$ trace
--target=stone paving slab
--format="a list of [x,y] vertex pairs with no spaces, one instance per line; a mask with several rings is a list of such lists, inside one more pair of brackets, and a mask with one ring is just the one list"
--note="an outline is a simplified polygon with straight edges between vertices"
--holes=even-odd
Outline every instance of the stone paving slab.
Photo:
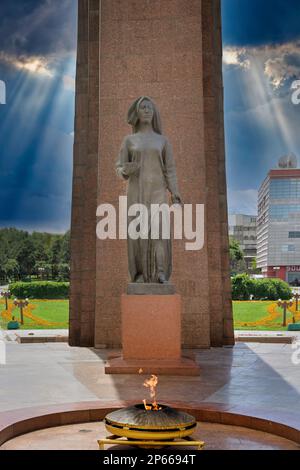
[[[148,396],[148,391],[142,386],[145,376],[133,375],[105,375],[104,370],[107,358],[113,351],[96,350],[92,348],[71,348],[65,343],[21,344],[14,342],[7,342],[6,347],[7,365],[0,365],[0,411],[11,410],[27,407],[86,401],[136,400],[139,402]],[[158,397],[163,401],[212,402],[234,406],[243,405],[271,411],[291,411],[300,409],[300,366],[293,363],[293,355],[300,357],[291,345],[280,344],[239,343],[233,348],[213,348],[209,350],[185,351],[186,355],[193,352],[201,374],[194,377],[159,376]]]
[[48,330],[4,330],[4,334],[8,341],[16,341],[20,343],[35,343],[58,342],[68,342],[68,338],[69,334],[68,329],[62,329]]
[[296,341],[300,340],[300,332],[294,331],[261,331],[239,330],[235,330],[235,340],[238,342],[251,343],[249,342],[256,343],[265,343],[270,344],[274,343],[283,344],[292,344]]
[[[163,403],[188,404],[196,409],[200,406],[206,409],[203,419],[208,416],[210,409],[219,409],[219,416],[227,410],[223,424],[240,424],[235,419],[236,413],[251,417],[245,418],[248,428],[258,423],[263,427],[262,418],[269,424],[273,421],[285,431],[286,426],[292,426],[300,431],[300,351],[293,349],[292,345],[285,344],[239,343],[233,348],[213,348],[209,350],[185,351],[185,354],[193,354],[200,369],[200,375],[193,377],[159,376],[158,400]],[[117,351],[107,351],[90,348],[71,348],[65,343],[21,344],[9,340],[6,344],[7,363],[0,366],[0,409],[2,425],[13,412],[25,417],[32,407],[40,407],[46,411],[52,406],[63,410],[68,404],[73,403],[75,408],[85,410],[89,403],[99,403],[103,406],[124,402],[140,403],[143,399],[148,397],[148,391],[143,386],[146,375],[105,375],[104,371],[107,358],[117,353]],[[82,416],[82,422],[88,421]],[[9,433],[9,421],[7,427]]]
[[[13,331],[3,330],[8,340],[13,341],[17,341],[21,343],[35,343],[58,342],[68,342],[69,333],[67,329],[55,329],[51,330],[21,330]],[[235,338],[237,342],[248,342],[271,343],[291,344],[295,341],[300,341],[300,332],[292,331],[259,331],[237,330],[235,332]]]
[[[97,441],[107,436],[107,432],[103,423],[90,423],[86,423],[50,428],[23,435],[15,438],[9,441],[0,448],[2,450],[100,450]],[[209,423],[199,423],[193,438],[205,442],[205,450],[294,450],[300,450],[300,445],[286,439],[259,431],[252,430],[241,427],[229,426],[225,426],[221,424]],[[105,447],[106,450],[132,450],[133,447],[113,444]],[[173,450],[183,450],[183,448],[173,447]],[[193,449],[193,446],[187,449]]]
[[300,332],[282,331],[275,331],[277,330],[271,331],[265,331],[241,330],[235,330],[235,336],[241,336],[245,335],[246,336],[253,336],[257,337],[264,336],[269,337],[267,336],[281,337],[300,336]]
[[[96,422],[100,424],[106,415],[117,409],[133,405],[135,401],[108,401],[104,403],[100,401],[94,402],[84,402],[29,408],[0,413],[0,445],[18,436],[41,430],[46,431],[50,428],[76,424]],[[194,416],[199,423],[216,423],[228,426],[237,426],[258,431],[285,438],[300,445],[300,413],[272,412],[266,412],[261,409],[248,409],[242,406],[232,406],[224,404],[210,403],[196,403],[168,402],[168,405]]]

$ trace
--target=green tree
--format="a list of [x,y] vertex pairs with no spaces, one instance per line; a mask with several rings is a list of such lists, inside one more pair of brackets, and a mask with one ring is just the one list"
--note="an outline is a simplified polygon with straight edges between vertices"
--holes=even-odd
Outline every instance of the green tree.
[[230,266],[232,275],[238,274],[246,271],[246,264],[244,260],[244,253],[240,246],[239,242],[235,239],[231,237],[230,238]]
[[4,265],[3,269],[5,273],[5,277],[8,281],[15,280],[19,275],[19,268],[20,270],[19,263],[14,259],[8,259]]
[[49,248],[47,242],[47,234],[34,232],[31,236],[31,239],[34,245],[34,253],[36,262],[48,262],[49,258]]
[[250,277],[246,274],[239,274],[232,278],[232,296],[233,300],[249,300],[251,292],[252,292],[253,288],[254,281],[250,279]]
[[60,259],[61,263],[70,265],[70,231],[68,231],[63,237],[61,243],[61,248]]
[[58,281],[62,282],[69,281],[70,277],[70,265],[67,263],[62,263],[58,265]]
[[42,280],[47,279],[47,280],[51,277],[52,271],[52,265],[44,261],[37,261],[35,265],[34,269],[38,277],[42,279]]
[[28,238],[28,233],[14,228],[6,228],[0,230],[0,245],[5,251],[7,259],[9,258],[13,259],[17,259],[17,255],[18,255],[21,244]]
[[[43,267],[46,278],[67,275],[67,267],[59,268],[59,264],[66,265],[70,265],[70,231],[63,235],[58,235],[46,233],[34,232],[32,234],[13,228],[0,229],[0,278],[5,281],[9,271],[9,276],[15,276],[17,272],[17,265],[7,261],[14,260],[18,265],[19,278],[21,276],[25,277],[34,274],[41,276],[41,271],[38,269]],[[49,264],[50,266],[50,274],[49,271]]]
[[62,237],[56,237],[53,241],[51,248],[50,255],[50,263],[52,267],[52,275],[55,279],[58,275],[58,269],[59,271],[58,265],[60,264],[61,248],[62,243],[61,238]]
[[19,263],[20,269],[20,274],[23,276],[30,276],[34,270],[35,262],[34,244],[33,243],[29,237],[28,237],[21,243],[17,257],[17,262]]
[[0,278],[4,280],[6,280],[6,275],[5,266],[8,260],[8,245],[7,240],[5,240],[0,238]]
[[258,259],[254,258],[251,263],[251,269],[255,271],[255,270],[259,269],[257,267],[257,260]]

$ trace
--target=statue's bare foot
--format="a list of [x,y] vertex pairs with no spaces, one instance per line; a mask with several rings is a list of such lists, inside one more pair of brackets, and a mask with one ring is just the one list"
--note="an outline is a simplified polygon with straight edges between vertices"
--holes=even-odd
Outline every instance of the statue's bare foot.
[[144,278],[142,274],[138,275],[137,274],[135,281],[137,283],[144,283]]
[[164,273],[159,273],[158,278],[159,283],[163,284],[167,283],[167,281]]

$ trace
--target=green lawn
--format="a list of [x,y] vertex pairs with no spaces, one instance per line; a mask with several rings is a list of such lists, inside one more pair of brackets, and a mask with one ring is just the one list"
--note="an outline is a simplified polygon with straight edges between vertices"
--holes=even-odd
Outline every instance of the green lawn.
[[[278,317],[274,320],[270,326],[266,325],[259,325],[255,326],[251,325],[245,326],[244,323],[258,321],[269,316],[268,307],[275,303],[270,301],[254,302],[239,302],[235,301],[233,306],[235,329],[242,330],[266,331],[269,330],[287,330],[282,325],[283,311],[277,307]],[[69,300],[33,300],[29,302],[32,307],[30,311],[35,317],[54,323],[58,323],[58,325],[42,325],[38,324],[33,320],[25,317],[25,324],[20,328],[25,329],[64,329],[68,328],[69,304]],[[4,299],[0,299],[0,327],[6,330],[7,322],[2,319],[1,313],[5,308]],[[19,309],[15,308],[12,314],[19,320]],[[288,311],[287,319],[292,320],[292,315]],[[12,302],[10,299],[10,306]]]
[[[283,331],[288,329],[282,326],[283,318],[283,310],[278,307],[276,309],[279,315],[275,322],[272,322],[272,326],[265,326],[261,325],[255,326],[241,326],[240,323],[254,322],[261,320],[269,315],[267,308],[275,303],[274,301],[246,301],[242,302],[236,301],[233,304],[233,309],[235,329],[241,330],[264,331],[272,330],[277,331],[275,330]],[[287,319],[291,320],[293,315],[289,312],[287,312]],[[273,323],[277,323],[278,325],[274,325],[273,327]]]
[[[30,300],[30,305],[34,307],[31,310],[32,315],[41,319],[48,321],[52,323],[58,323],[58,325],[39,325],[33,320],[25,317],[25,322],[21,329],[64,329],[68,328],[69,308],[69,300]],[[18,321],[20,318],[19,309],[14,307],[13,314]],[[7,322],[0,317],[0,327],[4,329],[6,328]],[[2,299],[0,302],[0,314],[5,309],[5,305]],[[13,303],[10,299],[9,304]]]

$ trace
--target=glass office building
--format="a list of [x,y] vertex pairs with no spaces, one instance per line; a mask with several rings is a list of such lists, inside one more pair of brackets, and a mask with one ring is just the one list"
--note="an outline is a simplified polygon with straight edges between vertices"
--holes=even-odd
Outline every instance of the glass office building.
[[261,187],[259,191],[258,202],[258,228],[257,251],[257,265],[262,269],[262,273],[267,277],[278,277],[294,285],[300,284],[300,169],[278,169],[271,170]]

